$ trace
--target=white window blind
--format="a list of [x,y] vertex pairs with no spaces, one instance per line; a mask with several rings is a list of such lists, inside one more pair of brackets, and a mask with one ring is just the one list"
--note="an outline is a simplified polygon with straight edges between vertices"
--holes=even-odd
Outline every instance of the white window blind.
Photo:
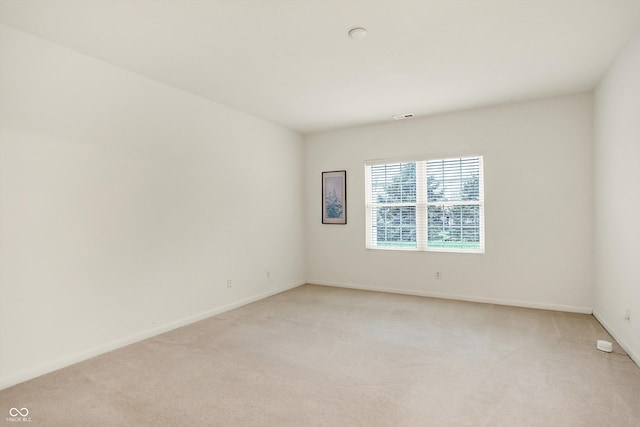
[[410,161],[391,163],[369,163],[365,164],[366,200],[366,247],[373,249],[390,249],[471,252],[484,253],[484,201],[482,156],[445,159]]

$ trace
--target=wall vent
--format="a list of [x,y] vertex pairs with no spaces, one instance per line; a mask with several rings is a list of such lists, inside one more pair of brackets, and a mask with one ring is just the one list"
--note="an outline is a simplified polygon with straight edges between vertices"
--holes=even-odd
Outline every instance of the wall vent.
[[396,115],[395,115],[391,117],[395,120],[402,120],[411,118],[415,117],[413,113],[406,113],[408,114]]

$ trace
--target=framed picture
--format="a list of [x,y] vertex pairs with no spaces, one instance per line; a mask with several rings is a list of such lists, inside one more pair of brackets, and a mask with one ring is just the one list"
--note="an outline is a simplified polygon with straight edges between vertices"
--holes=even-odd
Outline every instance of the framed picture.
[[346,170],[338,171],[322,172],[322,224],[347,224],[346,207]]

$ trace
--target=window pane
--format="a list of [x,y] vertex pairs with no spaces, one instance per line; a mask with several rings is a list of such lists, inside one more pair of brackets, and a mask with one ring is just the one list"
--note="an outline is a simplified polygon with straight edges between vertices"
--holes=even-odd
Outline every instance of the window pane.
[[376,228],[377,242],[377,246],[406,247],[416,247],[416,209],[413,205],[409,207],[377,207],[375,216],[376,220],[375,226]]
[[376,203],[416,203],[416,181],[415,177],[416,165],[414,162],[371,166],[371,186],[373,195],[372,200]]
[[450,201],[480,201],[479,177],[480,173],[480,158],[469,158],[447,159],[440,160],[427,161],[427,202]]
[[428,230],[427,241],[428,248],[446,248],[469,249],[476,249],[480,248],[480,207],[477,205],[455,205],[451,206],[437,205],[430,205],[427,209]]

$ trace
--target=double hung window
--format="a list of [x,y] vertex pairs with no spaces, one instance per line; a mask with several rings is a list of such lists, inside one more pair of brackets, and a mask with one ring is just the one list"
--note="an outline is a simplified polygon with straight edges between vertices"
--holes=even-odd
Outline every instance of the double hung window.
[[442,159],[391,162],[367,162],[365,166],[366,208],[366,247],[372,249],[392,249],[484,253],[484,215],[483,160],[481,156]]

